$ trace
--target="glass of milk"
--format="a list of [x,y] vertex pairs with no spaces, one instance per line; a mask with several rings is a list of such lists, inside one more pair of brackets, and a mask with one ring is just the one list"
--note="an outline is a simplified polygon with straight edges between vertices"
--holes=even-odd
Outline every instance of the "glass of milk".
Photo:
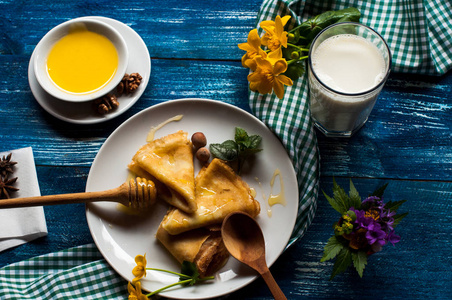
[[308,73],[311,117],[316,127],[328,137],[350,137],[364,125],[390,72],[391,62],[391,53],[384,39],[372,29],[362,24],[350,22],[344,22],[331,25],[320,32],[311,44],[308,61]]

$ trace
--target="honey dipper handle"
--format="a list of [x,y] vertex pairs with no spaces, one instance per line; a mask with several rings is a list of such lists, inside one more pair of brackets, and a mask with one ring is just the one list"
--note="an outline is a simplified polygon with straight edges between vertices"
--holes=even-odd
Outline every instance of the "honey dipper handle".
[[68,204],[92,202],[103,201],[110,201],[119,202],[128,206],[128,195],[129,191],[128,184],[126,183],[116,188],[104,191],[96,192],[74,193],[42,196],[18,198],[0,200],[0,208],[14,208],[21,207],[40,206],[47,205]]

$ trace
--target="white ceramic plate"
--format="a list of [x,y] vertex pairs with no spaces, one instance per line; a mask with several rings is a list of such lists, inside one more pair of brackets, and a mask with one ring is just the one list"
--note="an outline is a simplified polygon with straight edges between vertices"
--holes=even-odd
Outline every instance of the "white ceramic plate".
[[130,27],[116,20],[108,18],[95,16],[97,17],[83,17],[75,20],[92,19],[104,22],[114,28],[121,34],[127,45],[129,53],[129,60],[126,72],[128,73],[139,72],[143,79],[139,87],[132,95],[124,95],[119,99],[120,105],[114,112],[104,115],[98,114],[93,107],[91,102],[73,103],[61,100],[52,96],[42,88],[36,78],[33,66],[36,53],[34,51],[31,57],[28,70],[28,76],[30,88],[35,98],[42,108],[55,117],[64,121],[77,124],[94,124],[110,120],[118,116],[126,111],[138,100],[145,90],[148,83],[151,71],[151,65],[150,56],[147,47],[139,35]]
[[[198,131],[205,133],[208,143],[218,143],[234,138],[235,127],[242,127],[250,134],[258,134],[262,136],[262,145],[263,151],[256,155],[251,168],[241,176],[256,192],[256,199],[261,203],[261,212],[257,219],[262,228],[266,243],[266,257],[268,265],[272,265],[282,252],[288,242],[296,220],[298,205],[298,187],[295,173],[290,160],[283,146],[274,134],[260,121],[250,114],[234,106],[217,101],[202,99],[180,99],[153,106],[133,116],[114,131],[101,148],[92,165],[87,182],[86,191],[100,191],[117,187],[128,179],[127,165],[140,146],[144,144],[150,128],[176,115],[184,115],[181,121],[169,123],[156,132],[155,139],[182,129],[188,132],[189,136]],[[137,254],[147,254],[148,267],[161,268],[179,272],[180,266],[155,238],[155,232],[167,209],[167,205],[159,202],[148,216],[139,217],[128,214],[118,209],[118,205],[114,203],[96,203],[87,205],[86,211],[88,224],[95,243],[109,264],[123,277],[130,282],[133,278],[132,270],[135,265],[134,259]],[[231,257],[228,262],[216,275],[213,283],[183,288],[177,288],[161,293],[165,297],[179,299],[202,299],[215,297],[230,293],[248,284],[257,277],[257,273]],[[270,182],[276,169],[281,171],[285,197],[287,202],[285,206],[279,204],[269,207],[266,197],[272,192]],[[155,272],[150,272],[142,282],[143,289],[152,291],[174,282],[179,278]],[[280,182],[278,176],[273,186],[273,194],[280,192]],[[199,163],[195,160],[195,173],[199,171]]]

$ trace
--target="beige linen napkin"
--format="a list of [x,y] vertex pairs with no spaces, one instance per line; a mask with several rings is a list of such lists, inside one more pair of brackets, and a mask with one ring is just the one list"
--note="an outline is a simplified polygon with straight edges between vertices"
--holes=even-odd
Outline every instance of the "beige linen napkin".
[[[34,239],[47,235],[47,229],[43,207],[14,208],[4,209],[0,209],[0,251],[26,243]],[[17,198],[21,197],[40,196],[40,192],[32,149],[33,148],[29,147],[5,152],[0,152],[0,158],[12,153],[11,160],[18,163],[13,167],[14,173],[9,175],[11,178],[18,177],[14,186],[20,190],[10,194],[11,197]]]

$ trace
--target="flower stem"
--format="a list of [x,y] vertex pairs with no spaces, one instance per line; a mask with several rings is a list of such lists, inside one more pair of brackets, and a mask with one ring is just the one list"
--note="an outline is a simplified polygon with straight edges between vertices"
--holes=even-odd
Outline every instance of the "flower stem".
[[298,46],[294,44],[288,43],[287,44],[287,45],[298,49],[302,51],[308,52],[309,50],[309,49]]
[[308,56],[304,56],[297,59],[294,59],[290,60],[287,62],[288,64],[289,65],[296,62],[303,60],[308,58]]
[[186,280],[185,280],[174,283],[159,289],[148,294],[145,296],[149,297],[159,293],[164,290],[165,290],[174,286],[181,285],[187,283],[188,283],[192,280],[191,278]]
[[148,270],[159,271],[168,273],[176,275],[182,277],[186,278],[190,278],[191,280],[191,276],[190,276],[183,274],[167,270],[155,268],[146,268],[146,270]]

